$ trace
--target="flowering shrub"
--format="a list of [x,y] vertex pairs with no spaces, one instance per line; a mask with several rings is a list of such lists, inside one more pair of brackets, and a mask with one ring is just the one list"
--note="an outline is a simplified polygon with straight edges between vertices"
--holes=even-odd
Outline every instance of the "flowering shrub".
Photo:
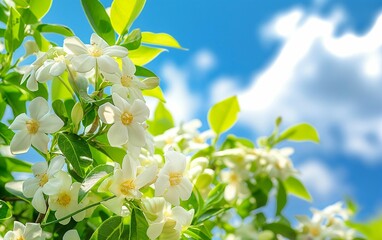
[[[319,142],[318,134],[312,126],[303,122],[280,132],[281,119],[276,120],[275,129],[270,136],[260,138],[256,144],[247,139],[225,134],[236,122],[240,109],[236,96],[230,97],[214,105],[207,114],[210,130],[200,133],[201,121],[195,120],[175,126],[171,113],[165,108],[164,97],[159,85],[159,78],[143,66],[157,57],[164,49],[159,47],[182,48],[169,34],[145,32],[130,27],[145,5],[145,0],[113,0],[109,14],[98,0],[81,0],[83,8],[94,31],[88,43],[83,43],[68,27],[40,22],[51,6],[51,0],[8,0],[0,4],[0,21],[7,26],[1,33],[5,47],[0,56],[0,119],[1,168],[0,189],[0,235],[7,240],[62,239],[209,239],[213,237],[227,239],[355,239],[360,225],[349,222],[351,212],[339,203],[320,211],[314,209],[312,217],[298,216],[299,225],[285,218],[283,211],[291,194],[310,202],[311,196],[300,180],[291,160],[293,149],[276,147],[283,141],[306,141]],[[65,36],[62,47],[44,38],[44,33],[55,33]],[[29,152],[33,150],[41,156],[26,162],[17,158],[18,154]],[[271,198],[276,200],[275,214],[270,217],[264,214]],[[158,98],[159,102],[155,110],[147,108],[146,97]],[[15,57],[22,44],[26,53],[20,58]],[[22,60],[35,57],[33,63],[27,66]],[[12,113],[4,114],[7,107]],[[152,119],[149,111],[154,111]]]

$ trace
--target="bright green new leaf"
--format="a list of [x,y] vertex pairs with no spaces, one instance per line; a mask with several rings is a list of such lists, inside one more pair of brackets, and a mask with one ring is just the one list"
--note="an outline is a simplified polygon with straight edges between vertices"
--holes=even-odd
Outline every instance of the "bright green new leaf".
[[23,41],[24,37],[24,24],[21,18],[20,14],[16,9],[12,8],[10,10],[10,14],[8,20],[5,35],[5,46],[8,53],[12,53],[20,46]]
[[236,96],[232,96],[218,103],[217,103],[209,110],[208,115],[208,120],[210,127],[216,134],[220,134],[226,131],[232,127],[234,125],[238,118],[238,114],[240,111],[239,103],[237,98]]
[[113,216],[108,219],[101,224],[92,235],[90,239],[91,240],[111,240],[120,239],[121,236],[123,231],[123,218],[119,216]]
[[114,45],[115,43],[115,34],[110,22],[110,18],[106,12],[104,7],[99,0],[81,0],[82,5],[87,17],[89,22],[91,25],[94,31],[110,45]]
[[129,58],[133,61],[135,65],[139,65],[142,66],[150,62],[156,58],[159,54],[165,51],[167,51],[166,49],[156,48],[155,48],[144,46],[141,45],[138,49],[129,51]]
[[135,29],[129,33],[128,36],[120,45],[128,49],[129,50],[134,50],[140,47],[142,38],[140,29]]
[[375,240],[380,239],[382,235],[382,218],[380,217],[365,223],[357,223],[352,221],[348,221],[346,224],[350,227],[354,229],[363,234],[366,239]]
[[270,223],[263,226],[263,230],[269,230],[273,232],[274,233],[279,234],[289,239],[296,239],[297,235],[296,231],[291,227],[282,223]]
[[1,200],[0,201],[0,220],[4,220],[10,218],[12,215],[11,207],[8,203]]
[[30,0],[30,3],[29,3],[31,11],[38,20],[42,19],[48,12],[52,4],[52,1],[54,0]]
[[72,93],[67,89],[70,88],[70,84],[69,82],[67,73],[64,73],[60,79],[57,77],[53,78],[51,86],[51,93],[52,101],[57,100],[61,100],[70,99],[73,97]]
[[1,122],[0,123],[0,144],[2,144],[9,145],[14,135],[14,132],[7,127],[9,126],[7,126]]
[[58,145],[60,149],[75,171],[80,177],[85,177],[85,168],[91,165],[93,160],[92,159],[92,155],[89,146],[86,141],[77,135],[68,133],[58,133]]
[[130,240],[144,240],[149,239],[147,235],[147,232],[148,224],[146,219],[142,212],[136,209],[133,209],[131,214],[130,233]]
[[172,116],[170,112],[165,106],[162,102],[159,102],[156,108],[154,115],[154,119],[149,121],[148,120],[149,127],[149,131],[155,136],[163,133],[167,130],[174,127],[174,121]]
[[69,37],[70,36],[74,36],[74,35],[73,31],[69,28],[65,26],[61,25],[53,24],[39,24],[36,29],[40,32],[47,33],[56,33],[65,36]]
[[170,35],[166,33],[158,33],[146,32],[142,32],[142,43],[143,43],[162,46],[167,47],[177,48],[182,49],[182,48],[175,38]]
[[106,165],[101,165],[97,166],[90,171],[90,172],[85,178],[82,183],[79,193],[78,198],[78,202],[80,202],[87,194],[87,193],[99,183],[106,178],[109,174],[113,172],[114,168],[113,166],[104,164]]
[[305,123],[301,123],[293,126],[287,129],[283,132],[281,133],[277,142],[280,142],[284,140],[297,141],[311,141],[317,143],[319,143],[319,136],[315,128],[309,124]]
[[310,201],[312,200],[312,198],[310,194],[301,181],[294,177],[290,177],[284,181],[285,189],[286,187],[287,192],[305,200]]
[[277,204],[276,211],[276,215],[280,215],[282,211],[286,205],[287,201],[287,194],[286,190],[282,181],[278,181],[277,198]]
[[33,36],[38,47],[40,51],[44,51],[44,52],[48,51],[51,45],[51,43],[41,34],[37,31],[35,31],[33,35]]
[[143,95],[146,96],[157,98],[159,100],[164,103],[166,103],[166,101],[162,90],[158,85],[158,87],[151,89],[145,90],[143,91]]
[[110,15],[112,25],[114,29],[119,35],[123,35],[126,31],[128,31],[132,24],[139,15],[141,12],[145,4],[146,0],[114,0],[111,6]]
[[28,2],[24,0],[13,0],[17,7],[26,8],[30,7],[29,6]]

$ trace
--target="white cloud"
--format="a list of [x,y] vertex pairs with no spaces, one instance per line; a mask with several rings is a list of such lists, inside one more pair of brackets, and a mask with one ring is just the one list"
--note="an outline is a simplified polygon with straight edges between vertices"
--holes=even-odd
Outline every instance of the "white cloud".
[[210,94],[211,102],[212,103],[216,103],[226,98],[236,94],[239,90],[236,84],[238,80],[234,78],[226,76],[224,76],[216,79],[213,83],[210,88],[211,96]]
[[216,66],[217,62],[215,55],[209,50],[207,49],[205,49],[197,51],[193,58],[193,63],[197,69],[197,70],[202,71],[209,71],[213,69]]
[[341,178],[341,173],[333,170],[324,165],[322,161],[316,160],[308,160],[298,167],[298,168],[301,173],[301,179],[313,196],[313,199],[317,201],[327,200],[340,199],[346,194],[348,194],[349,187],[345,185],[343,180]]
[[[358,155],[370,162],[376,162],[382,154],[382,148],[378,147],[382,145],[382,132],[375,129],[381,128],[382,118],[382,95],[380,91],[382,87],[382,73],[380,69],[382,56],[382,43],[379,38],[382,34],[382,14],[378,17],[373,26],[366,34],[358,36],[353,33],[348,33],[340,37],[335,36],[336,29],[341,22],[346,20],[344,12],[338,9],[330,16],[326,18],[309,14],[301,10],[294,9],[283,15],[279,15],[267,25],[283,42],[279,52],[272,62],[263,70],[254,75],[249,86],[239,91],[239,98],[242,110],[240,122],[250,127],[259,134],[267,134],[273,126],[273,119],[281,115],[287,124],[305,121],[309,122],[317,127],[322,137],[322,145],[328,149],[336,150]],[[235,82],[228,83],[225,79],[221,84],[235,90]],[[281,26],[287,26],[281,32]]]

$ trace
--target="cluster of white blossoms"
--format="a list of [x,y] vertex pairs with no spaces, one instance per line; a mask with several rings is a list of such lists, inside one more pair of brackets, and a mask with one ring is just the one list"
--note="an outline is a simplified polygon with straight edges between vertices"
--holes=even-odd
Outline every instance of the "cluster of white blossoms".
[[310,218],[306,216],[296,216],[300,223],[299,227],[300,231],[298,238],[300,240],[313,240],[332,239],[336,239],[351,240],[355,238],[356,234],[354,230],[350,229],[346,226],[345,221],[349,220],[351,212],[343,207],[343,203],[339,202],[324,208],[326,209],[320,210],[312,209],[313,216]]
[[214,156],[222,159],[227,168],[223,169],[220,173],[222,181],[228,184],[225,190],[225,200],[230,201],[237,199],[242,200],[251,195],[246,181],[253,180],[256,176],[265,174],[272,179],[279,179],[284,180],[291,176],[295,176],[298,172],[293,166],[293,164],[289,157],[293,152],[292,148],[274,149],[250,148],[243,146],[240,147],[222,150],[214,153]]
[[[117,215],[125,216],[131,213],[131,200],[138,200],[141,204],[149,224],[147,233],[150,239],[178,239],[183,231],[190,225],[193,218],[194,210],[187,211],[180,206],[181,202],[190,198],[196,177],[191,178],[188,172],[190,168],[185,155],[170,149],[165,150],[164,159],[154,156],[154,139],[148,132],[146,122],[150,113],[141,90],[150,89],[158,86],[158,78],[149,78],[142,81],[135,75],[136,67],[130,59],[126,48],[119,46],[110,46],[97,35],[93,33],[89,44],[84,44],[76,37],[65,38],[63,48],[53,46],[47,53],[37,53],[38,58],[32,65],[23,68],[24,75],[22,81],[27,81],[27,87],[32,91],[37,91],[39,82],[43,83],[60,76],[66,71],[74,78],[71,87],[75,90],[77,77],[86,78],[96,86],[100,78],[105,86],[111,86],[111,100],[98,107],[98,115],[103,127],[102,131],[106,129],[108,142],[113,147],[124,149],[126,153],[121,164],[114,162],[114,172],[101,183],[96,191],[112,195],[101,203]],[[56,134],[65,124],[56,114],[50,114],[48,101],[38,96],[29,103],[29,116],[21,113],[8,128],[16,131],[10,147],[12,154],[26,153],[31,145],[47,157],[48,161],[36,163],[32,166],[33,177],[23,182],[23,193],[25,197],[32,198],[32,205],[41,215],[53,212],[60,224],[67,225],[72,218],[78,222],[91,215],[93,208],[87,209],[94,202],[88,194],[79,200],[81,182],[77,182],[65,169],[71,169],[70,164],[65,165],[65,155],[54,145],[49,148],[50,137],[46,134]],[[16,222],[14,230],[7,233],[4,239],[46,239],[39,224],[27,223],[26,227]],[[182,138],[195,140],[188,147],[192,149],[202,148],[210,134],[199,134],[194,122],[187,132],[182,132]],[[77,231],[68,231],[64,239],[79,239]],[[148,188],[153,189],[155,197],[144,195]],[[193,171],[194,175],[204,170],[205,168]],[[101,133],[100,123],[95,130]],[[80,123],[82,119],[79,119],[76,124]]]
[[171,148],[175,149],[184,153],[189,153],[204,149],[209,146],[208,141],[217,135],[211,130],[208,130],[203,132],[199,132],[198,128],[200,128],[202,124],[200,120],[196,119],[189,122],[184,123],[179,126],[166,130],[163,134],[159,135],[154,138],[157,148],[167,149]]

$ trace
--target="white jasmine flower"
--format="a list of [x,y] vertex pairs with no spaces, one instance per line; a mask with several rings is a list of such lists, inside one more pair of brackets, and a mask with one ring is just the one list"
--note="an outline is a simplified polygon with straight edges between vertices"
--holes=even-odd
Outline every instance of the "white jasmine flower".
[[281,149],[269,149],[271,150],[263,149],[255,149],[255,153],[260,159],[258,160],[261,166],[262,165],[264,169],[271,177],[276,178],[285,179],[298,173],[297,171],[293,166],[293,164],[289,157],[295,151],[291,148],[283,148]]
[[226,169],[222,171],[221,170],[221,175],[222,181],[228,184],[225,189],[224,194],[224,196],[227,201],[231,201],[235,199],[236,198],[243,199],[249,196],[250,192],[244,178],[243,179],[242,171],[239,169]]
[[143,204],[144,212],[148,221],[149,225],[147,230],[147,234],[150,239],[162,239],[175,240],[179,239],[182,232],[186,230],[191,224],[194,214],[194,209],[187,211],[183,208],[179,206],[177,206],[171,209],[171,205],[162,198],[153,198],[149,199],[144,199]]
[[42,236],[42,230],[40,224],[36,223],[26,223],[26,226],[21,223],[17,221],[15,221],[13,231],[10,231],[5,234],[4,239],[5,240],[42,240],[46,239]]
[[173,151],[167,151],[165,154],[166,161],[164,167],[159,171],[158,178],[155,184],[155,196],[163,196],[169,202],[174,205],[179,205],[180,201],[179,198],[183,200],[187,200],[191,195],[192,190],[193,186],[190,180],[187,178],[185,170],[186,170],[186,158],[183,154]]
[[177,127],[166,130],[163,134],[154,136],[155,146],[166,151],[171,148],[177,148],[177,144],[183,139],[183,136],[179,133],[180,129]]
[[49,138],[45,133],[53,133],[57,131],[63,127],[64,123],[56,114],[49,114],[49,107],[48,103],[45,99],[41,97],[37,97],[31,101],[28,108],[30,116],[30,118],[24,113],[17,116],[9,128],[13,130],[18,130],[18,131],[13,138],[10,145],[13,154],[18,154],[27,152],[31,145],[32,145],[46,154],[49,140]]
[[112,97],[114,104],[106,103],[101,106],[98,111],[101,121],[108,124],[112,124],[107,134],[108,139],[111,146],[120,146],[127,143],[140,147],[144,146],[146,143],[146,138],[144,125],[142,125],[147,119],[149,115],[149,110],[145,103],[141,100],[137,99],[131,104],[126,100],[114,93]]
[[104,73],[115,73],[120,71],[117,63],[113,57],[117,57],[122,58],[127,56],[127,49],[123,47],[119,46],[110,46],[100,37],[97,34],[93,33],[90,40],[91,45],[85,45],[79,38],[75,37],[69,37],[64,40],[64,51],[69,54],[74,55],[71,61],[74,69],[79,72],[84,73],[88,72],[98,66],[100,70]]
[[35,163],[32,167],[32,171],[34,175],[34,178],[30,178],[24,181],[23,186],[23,194],[29,198],[33,197],[32,204],[35,209],[41,213],[46,213],[46,205],[44,197],[44,188],[46,184],[53,178],[55,174],[61,170],[65,162],[64,157],[62,156],[58,156],[53,158],[48,166],[47,162],[43,162]]
[[128,97],[131,99],[139,99],[144,100],[142,92],[143,89],[147,89],[149,88],[134,75],[136,70],[136,68],[132,61],[127,57],[122,59],[122,72],[112,73],[114,74],[103,73],[107,80],[113,83],[112,90],[113,93],[117,93],[124,98]]
[[[70,175],[67,173],[62,171],[57,173],[55,178],[45,184],[44,192],[49,196],[49,206],[51,210],[56,211],[55,214],[56,219],[60,219],[86,206],[86,199],[80,203],[78,203],[78,195],[81,184],[78,182],[74,182],[72,185],[72,180]],[[83,211],[71,217],[78,222],[83,220],[87,212]],[[70,217],[59,222],[64,225],[68,224],[71,218]]]
[[105,184],[110,185],[109,190],[117,197],[104,203],[104,205],[117,214],[121,214],[122,207],[125,199],[140,199],[142,196],[140,189],[152,183],[156,177],[157,171],[157,165],[152,165],[148,167],[143,167],[139,166],[137,161],[129,157],[129,155],[126,155],[123,160],[121,169],[118,163],[116,165],[113,176],[109,180],[105,181]]
[[36,80],[39,82],[45,82],[53,78],[54,77],[60,76],[66,69],[68,60],[66,58],[66,54],[61,47],[55,47],[48,50],[47,54],[47,58],[44,63],[36,72]]
[[64,240],[80,240],[80,237],[77,231],[78,230],[73,229],[68,231],[64,234],[63,239]]
[[22,84],[26,81],[27,81],[26,85],[29,90],[32,91],[37,91],[38,89],[38,83],[36,77],[36,72],[43,64],[46,59],[46,54],[42,54],[38,55],[36,60],[30,65],[21,67],[19,70],[20,73],[24,75],[23,76],[20,83]]

